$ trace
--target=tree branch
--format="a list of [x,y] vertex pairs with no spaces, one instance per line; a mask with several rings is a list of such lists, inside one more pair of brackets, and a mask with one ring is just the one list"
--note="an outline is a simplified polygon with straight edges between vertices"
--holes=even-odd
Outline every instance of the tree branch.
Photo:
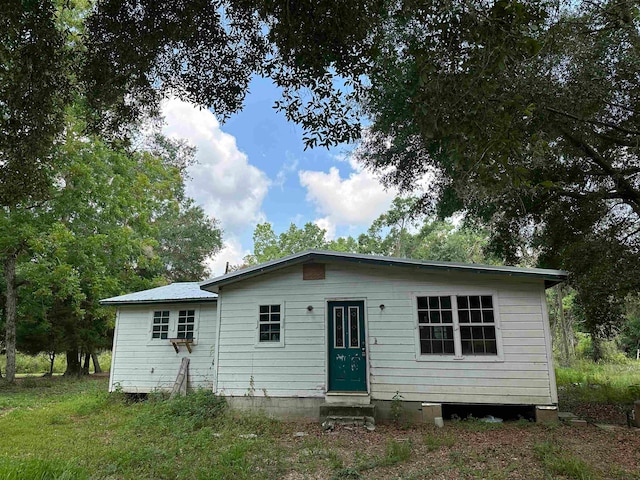
[[561,128],[561,130],[574,146],[581,150],[605,173],[611,178],[620,194],[619,198],[626,200],[626,203],[633,209],[636,214],[640,215],[640,193],[628,180],[621,172],[617,170],[592,146],[582,139],[576,136],[565,128]]
[[630,130],[611,123],[598,120],[592,120],[577,116],[577,115],[550,107],[545,107],[546,110],[553,113],[584,123],[585,123],[607,127],[630,135],[640,135],[640,131],[634,130]]

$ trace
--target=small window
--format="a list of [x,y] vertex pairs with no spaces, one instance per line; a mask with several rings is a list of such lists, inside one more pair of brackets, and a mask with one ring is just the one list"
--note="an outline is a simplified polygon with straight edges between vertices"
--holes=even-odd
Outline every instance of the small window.
[[280,342],[281,336],[281,305],[260,305],[259,310],[259,342]]
[[194,339],[195,315],[195,310],[180,310],[178,317],[177,334],[177,338],[184,339]]
[[153,316],[152,335],[152,339],[168,339],[169,323],[170,313],[167,309],[162,311],[155,311]]

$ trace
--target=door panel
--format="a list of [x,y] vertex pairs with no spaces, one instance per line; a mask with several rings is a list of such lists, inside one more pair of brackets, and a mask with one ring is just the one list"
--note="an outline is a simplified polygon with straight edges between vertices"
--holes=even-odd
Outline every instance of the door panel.
[[336,301],[328,303],[328,339],[329,371],[329,391],[348,391],[367,392],[366,375],[366,339],[364,327],[364,301]]

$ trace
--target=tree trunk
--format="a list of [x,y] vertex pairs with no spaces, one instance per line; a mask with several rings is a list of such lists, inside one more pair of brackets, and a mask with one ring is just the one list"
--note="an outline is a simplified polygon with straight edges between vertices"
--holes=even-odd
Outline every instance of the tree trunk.
[[597,334],[591,333],[592,347],[592,358],[595,363],[602,359],[602,340]]
[[88,375],[90,367],[91,355],[90,353],[85,353],[84,358],[84,363],[82,369],[82,374],[84,375]]
[[17,253],[11,252],[6,257],[4,263],[4,277],[6,285],[6,295],[5,311],[6,331],[5,335],[6,353],[6,378],[8,382],[14,383],[16,371],[16,331],[17,313],[16,308],[17,300],[16,271]]
[[92,353],[91,356],[93,362],[94,368],[94,373],[102,373],[102,371],[101,367],[99,363],[98,355],[96,353]]
[[53,376],[54,364],[56,353],[54,352],[50,352],[49,355],[50,361],[50,365],[49,376]]
[[563,353],[563,366],[569,366],[571,362],[571,354],[567,329],[567,323],[565,315],[563,303],[564,295],[564,289],[560,285],[557,292],[558,306],[558,318],[560,325],[560,333],[562,341]]
[[82,372],[79,351],[76,349],[72,350],[68,350],[66,353],[67,363],[67,367],[64,376],[70,376],[74,375],[77,376],[81,376]]

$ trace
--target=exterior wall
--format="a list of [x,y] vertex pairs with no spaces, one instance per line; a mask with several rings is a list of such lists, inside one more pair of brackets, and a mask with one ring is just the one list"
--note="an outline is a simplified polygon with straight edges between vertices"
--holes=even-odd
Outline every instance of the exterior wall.
[[[219,299],[220,329],[217,391],[229,396],[304,397],[325,397],[327,381],[326,304],[330,299],[360,299],[365,301],[369,392],[373,400],[391,400],[398,391],[407,402],[526,404],[552,404],[557,402],[552,365],[543,281],[495,275],[439,272],[406,268],[369,266],[346,262],[327,265],[325,280],[302,281],[302,264],[222,287]],[[469,357],[457,360],[425,359],[418,356],[415,295],[476,294],[493,293],[498,320],[497,331],[502,345],[500,357]],[[258,306],[281,303],[284,309],[283,329],[283,346],[260,346],[257,341]]]
[[[122,306],[118,308],[110,378],[110,392],[119,389],[128,393],[146,393],[156,390],[166,390],[172,388],[177,376],[182,357],[190,357],[188,381],[188,388],[213,388],[215,375],[214,354],[216,335],[216,302],[198,304],[186,303],[158,305]],[[196,322],[195,343],[190,354],[185,346],[181,345],[178,355],[168,340],[151,340],[152,315],[155,310],[171,310],[171,316],[168,338],[177,337],[175,329],[177,310],[196,309]]]

